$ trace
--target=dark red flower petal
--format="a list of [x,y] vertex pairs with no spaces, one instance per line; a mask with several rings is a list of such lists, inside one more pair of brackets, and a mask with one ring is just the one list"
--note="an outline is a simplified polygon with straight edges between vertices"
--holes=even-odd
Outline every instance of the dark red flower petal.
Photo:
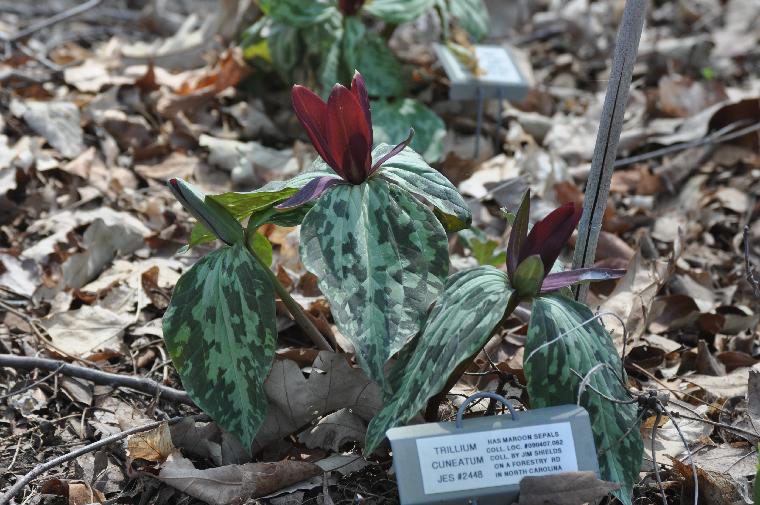
[[407,138],[392,149],[387,154],[382,157],[373,165],[371,169],[370,174],[375,172],[379,168],[387,161],[401,152],[411,143],[415,133],[414,129],[410,127],[409,133]]
[[344,15],[353,15],[357,13],[363,5],[365,0],[339,0],[339,7]]
[[528,235],[519,255],[520,259],[539,253],[544,264],[545,272],[548,274],[578,223],[582,213],[582,208],[571,202],[556,209],[543,219],[536,223]]
[[371,164],[371,125],[367,120],[367,114],[354,93],[339,84],[333,87],[327,103],[327,114],[325,126],[325,136],[330,155],[336,160],[341,169],[343,178],[354,184],[360,184],[368,177]]
[[507,258],[506,262],[509,280],[512,280],[518,265],[529,256],[522,253],[523,246],[526,240],[528,232],[530,207],[530,190],[527,190],[524,194],[511,229],[506,252]]
[[626,270],[620,269],[596,268],[592,267],[555,273],[551,273],[544,278],[540,292],[545,293],[553,291],[575,284],[586,281],[592,282],[619,278],[626,274]]
[[305,129],[312,143],[320,157],[341,176],[342,174],[335,158],[331,155],[326,137],[325,129],[325,125],[327,114],[327,104],[317,95],[306,87],[299,85],[294,85],[292,91],[292,100],[294,109],[299,120]]
[[336,185],[345,183],[342,179],[332,176],[321,176],[310,181],[295,194],[288,199],[275,206],[276,209],[283,210],[294,208],[315,200],[320,196],[328,189]]
[[356,70],[351,83],[351,92],[353,93],[364,110],[366,117],[366,121],[369,126],[369,144],[373,145],[373,136],[370,105],[366,85],[362,75]]

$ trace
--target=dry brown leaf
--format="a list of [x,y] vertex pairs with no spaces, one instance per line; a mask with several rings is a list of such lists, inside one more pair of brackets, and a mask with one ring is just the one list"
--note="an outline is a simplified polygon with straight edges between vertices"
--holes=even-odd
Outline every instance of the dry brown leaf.
[[[637,338],[641,336],[645,329],[654,297],[672,273],[674,260],[666,261],[657,260],[649,261],[644,259],[640,251],[631,260],[626,274],[618,283],[615,289],[607,299],[601,304],[600,312],[610,311],[620,316],[625,323],[629,338]],[[622,350],[623,338],[623,329],[616,319],[610,317],[604,319],[604,324],[612,333],[616,347]]]
[[287,460],[273,463],[249,463],[242,465],[230,465],[202,470],[196,469],[190,460],[184,457],[176,450],[163,465],[156,478],[161,481],[187,494],[212,505],[224,505],[239,502],[246,498],[264,496],[297,482],[322,474],[322,469],[311,463]]
[[519,505],[581,505],[599,499],[620,488],[619,484],[600,480],[593,472],[568,472],[536,477],[531,476],[525,477],[520,481]]
[[275,360],[264,387],[269,401],[267,416],[254,442],[254,454],[269,443],[291,434],[318,417],[343,408],[348,408],[367,423],[382,407],[382,392],[379,386],[367,378],[361,369],[350,367],[345,355],[322,351],[313,362],[308,379],[303,374],[298,364],[289,360]]
[[[706,505],[734,505],[737,503],[745,503],[734,482],[726,475],[719,473],[705,470],[701,468],[697,467],[697,479],[699,487],[700,503]],[[670,458],[673,464],[674,469],[682,476],[684,486],[682,492],[684,503],[690,503],[693,499],[693,473],[691,465],[680,461],[674,458]]]
[[132,460],[141,459],[157,463],[162,463],[175,451],[168,423],[164,422],[156,428],[148,431],[131,435],[127,439],[127,455]]
[[358,416],[354,414],[348,409],[341,409],[336,412],[327,415],[321,419],[315,426],[308,429],[299,434],[298,440],[309,448],[317,448],[330,449],[337,453],[346,443],[353,442],[363,442],[367,427],[366,423]]
[[104,503],[106,499],[102,492],[92,488],[90,485],[83,481],[77,480],[70,480],[52,479],[43,483],[39,493],[44,494],[50,494],[63,497],[68,500],[68,505],[86,505],[94,503]]
[[78,309],[66,312],[57,313],[48,318],[41,321],[42,326],[46,329],[54,346],[72,355],[87,359],[98,353],[103,360],[103,356],[120,356],[124,351],[124,344],[122,338],[125,329],[133,322],[133,318],[117,314],[102,307],[85,305]]

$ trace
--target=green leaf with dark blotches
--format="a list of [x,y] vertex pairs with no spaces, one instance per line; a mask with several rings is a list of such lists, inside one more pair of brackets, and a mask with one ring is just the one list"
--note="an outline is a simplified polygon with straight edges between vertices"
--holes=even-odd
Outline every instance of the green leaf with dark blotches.
[[362,184],[335,186],[319,198],[304,219],[301,229],[300,257],[305,267],[319,278],[319,287],[330,302],[331,310],[339,330],[355,347],[357,359],[370,378],[384,385],[383,368],[387,360],[407,343],[419,330],[428,308],[441,291],[449,266],[446,234],[440,223],[428,208],[411,195],[382,179],[375,177]]
[[[377,174],[393,184],[426,200],[435,208],[436,214],[447,231],[453,232],[469,227],[472,219],[471,212],[466,202],[450,181],[438,171],[430,167],[420,155],[410,148],[406,149],[383,164],[378,170]],[[393,148],[386,144],[380,144],[373,151],[372,156],[373,160],[378,160]]]
[[474,39],[479,40],[488,34],[490,21],[489,17],[488,10],[483,0],[449,0],[449,7],[450,15],[455,19],[457,24],[470,34]]
[[258,2],[260,7],[265,14],[277,21],[291,26],[302,27],[318,24],[341,15],[334,5],[320,2],[297,0],[259,0]]
[[496,250],[500,246],[499,242],[488,237],[485,232],[477,228],[471,228],[458,231],[458,236],[464,246],[470,249],[471,256],[477,261],[479,265],[487,265],[497,267],[504,265],[506,258],[506,252]]
[[[370,96],[385,97],[403,96],[407,94],[406,83],[403,67],[384,39],[374,33],[366,33],[356,48],[355,69],[359,71],[364,78],[368,92]],[[373,109],[373,124],[376,120]],[[348,69],[353,76],[353,69]]]
[[[613,373],[621,371],[620,361],[609,334],[597,319],[588,322],[594,315],[589,308],[568,298],[556,295],[548,295],[534,298],[524,354],[524,369],[532,408],[576,403],[581,379],[597,364],[604,363],[612,367],[597,370],[591,377],[589,385],[608,397],[624,400],[628,399],[625,389]],[[636,406],[613,403],[603,398],[587,387],[581,398],[581,405],[589,411],[603,480],[620,483],[623,487],[614,494],[626,504],[630,505],[633,485],[637,482],[643,455],[643,443],[639,430]],[[566,332],[564,336],[550,344],[544,345]]]
[[364,11],[388,23],[397,24],[414,20],[423,14],[434,5],[435,0],[373,0],[365,5]]
[[512,291],[505,273],[492,267],[484,266],[458,272],[448,279],[444,290],[428,318],[419,340],[402,373],[397,375],[401,382],[382,411],[375,416],[369,425],[366,437],[366,452],[371,453],[383,439],[387,430],[406,423],[422,410],[430,398],[441,391],[453,370],[483,347],[504,315]]
[[421,154],[424,159],[431,163],[439,160],[443,154],[443,140],[446,134],[446,130],[444,122],[434,111],[415,99],[405,98],[390,101],[381,99],[372,101],[371,105],[374,137],[375,143],[386,143],[395,145],[403,140],[407,135],[410,127],[415,128],[415,135],[410,148]]
[[275,302],[271,284],[261,266],[241,244],[214,251],[200,260],[179,279],[163,321],[163,333],[168,351],[190,397],[223,428],[239,437],[245,447],[250,447],[257,431],[264,419],[267,403],[263,387],[274,356],[276,336]]
[[535,296],[540,290],[544,277],[544,265],[539,255],[533,255],[524,259],[518,266],[512,280],[512,284],[521,300],[526,300]]
[[[244,220],[256,212],[264,211],[276,204],[285,200],[294,194],[312,179],[322,176],[336,174],[319,158],[314,162],[309,170],[285,181],[272,181],[255,190],[244,192],[229,192],[216,195],[207,195],[207,197],[224,207],[233,217],[240,221]],[[281,226],[297,226],[305,215],[303,210],[293,209],[280,212],[268,221]],[[192,231],[188,246],[191,247],[214,240],[215,236],[199,223],[196,223]]]

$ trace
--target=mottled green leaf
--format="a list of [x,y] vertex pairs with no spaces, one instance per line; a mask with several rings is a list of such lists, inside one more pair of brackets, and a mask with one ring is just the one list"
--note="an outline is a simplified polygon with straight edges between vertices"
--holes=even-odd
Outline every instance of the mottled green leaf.
[[512,283],[518,295],[522,299],[529,299],[539,293],[544,277],[544,265],[539,255],[533,255],[524,259],[518,266],[512,279]]
[[[247,192],[229,192],[216,195],[208,195],[207,197],[224,207],[233,217],[239,220],[244,220],[256,212],[265,210],[297,193],[299,189],[311,180],[317,177],[336,174],[321,159],[317,159],[309,170],[285,181],[272,181],[257,189]],[[269,222],[283,226],[294,226],[299,224],[304,215],[303,210],[293,209],[272,216]],[[200,244],[214,240],[215,236],[199,223],[196,223],[189,241],[189,248]]]
[[[588,322],[594,315],[588,307],[559,295],[548,295],[534,299],[526,343],[524,368],[532,408],[575,403],[582,378],[597,364],[606,363],[614,370],[604,368],[596,371],[591,377],[589,384],[608,397],[624,400],[628,398],[624,388],[612,372],[621,370],[620,361],[610,336],[598,320]],[[587,388],[580,403],[589,411],[603,480],[620,483],[623,487],[614,494],[626,504],[630,505],[633,484],[637,481],[643,456],[643,444],[638,425],[636,406],[612,403]],[[544,346],[566,332],[564,337]]]
[[441,391],[453,371],[485,345],[503,316],[512,292],[505,273],[492,267],[484,266],[461,271],[448,278],[444,290],[428,318],[419,340],[400,377],[402,382],[382,411],[375,416],[369,426],[366,439],[366,452],[372,452],[384,438],[388,429],[406,423],[422,409],[430,398]]
[[366,33],[366,28],[363,22],[359,16],[349,16],[345,18],[343,36],[342,42],[343,48],[342,56],[345,73],[352,76],[354,70],[358,69],[359,65],[359,49],[363,42],[363,39]]
[[[377,173],[387,180],[403,189],[423,198],[435,207],[437,215],[447,230],[452,232],[469,227],[472,218],[470,208],[450,181],[438,171],[432,168],[412,148],[407,148],[389,160],[380,167]],[[386,144],[380,144],[374,149],[372,154],[373,160],[378,160],[393,148]]]
[[373,178],[362,184],[336,186],[320,197],[304,219],[301,230],[300,256],[305,267],[318,277],[320,288],[330,302],[332,312],[339,330],[354,345],[359,363],[373,380],[384,384],[383,368],[386,361],[417,333],[427,310],[442,288],[448,269],[447,237],[440,223],[425,206],[411,195],[380,178]]
[[321,23],[333,17],[340,16],[339,11],[331,4],[313,1],[295,0],[259,0],[259,5],[263,12],[277,21],[292,26],[299,27],[303,27]]
[[434,5],[434,0],[373,0],[365,5],[364,11],[389,23],[397,24],[414,20],[423,14]]
[[476,228],[462,230],[458,232],[458,236],[465,247],[469,248],[471,256],[477,261],[479,265],[487,265],[497,267],[504,265],[506,258],[506,251],[496,251],[499,246],[499,242],[490,238],[481,230]]
[[201,259],[179,279],[163,321],[163,332],[168,351],[189,395],[198,406],[214,418],[219,425],[238,436],[246,447],[250,447],[256,433],[264,419],[266,407],[263,385],[273,359],[276,339],[275,304],[271,285],[260,265],[245,248],[243,243],[217,250]]
[[488,10],[483,0],[449,0],[449,7],[450,15],[455,18],[458,24],[474,38],[478,40],[484,37],[489,32],[489,19]]
[[423,158],[429,162],[434,162],[440,159],[443,153],[443,140],[446,134],[445,124],[441,118],[433,111],[418,101],[410,98],[392,100],[377,100],[372,102],[371,107],[372,111],[374,139],[377,144],[382,142],[394,145],[405,138],[410,127],[415,128],[415,135],[410,148],[422,154]]
[[[383,38],[375,34],[367,33],[356,48],[356,58],[355,67],[363,76],[370,96],[387,97],[402,96],[406,94],[406,81],[402,65]],[[354,69],[348,69],[352,74]],[[373,122],[376,120],[373,113]]]

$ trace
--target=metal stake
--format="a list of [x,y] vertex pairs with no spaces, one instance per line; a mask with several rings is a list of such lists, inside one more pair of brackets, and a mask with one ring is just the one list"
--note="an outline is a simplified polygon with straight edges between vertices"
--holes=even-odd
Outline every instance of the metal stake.
[[[583,210],[573,262],[573,268],[589,267],[593,264],[612,177],[619,139],[621,133],[633,68],[643,27],[646,0],[627,0],[617,37],[612,66],[603,108],[588,180],[586,186]],[[575,298],[579,301],[585,301],[589,286],[581,284],[575,288]]]

